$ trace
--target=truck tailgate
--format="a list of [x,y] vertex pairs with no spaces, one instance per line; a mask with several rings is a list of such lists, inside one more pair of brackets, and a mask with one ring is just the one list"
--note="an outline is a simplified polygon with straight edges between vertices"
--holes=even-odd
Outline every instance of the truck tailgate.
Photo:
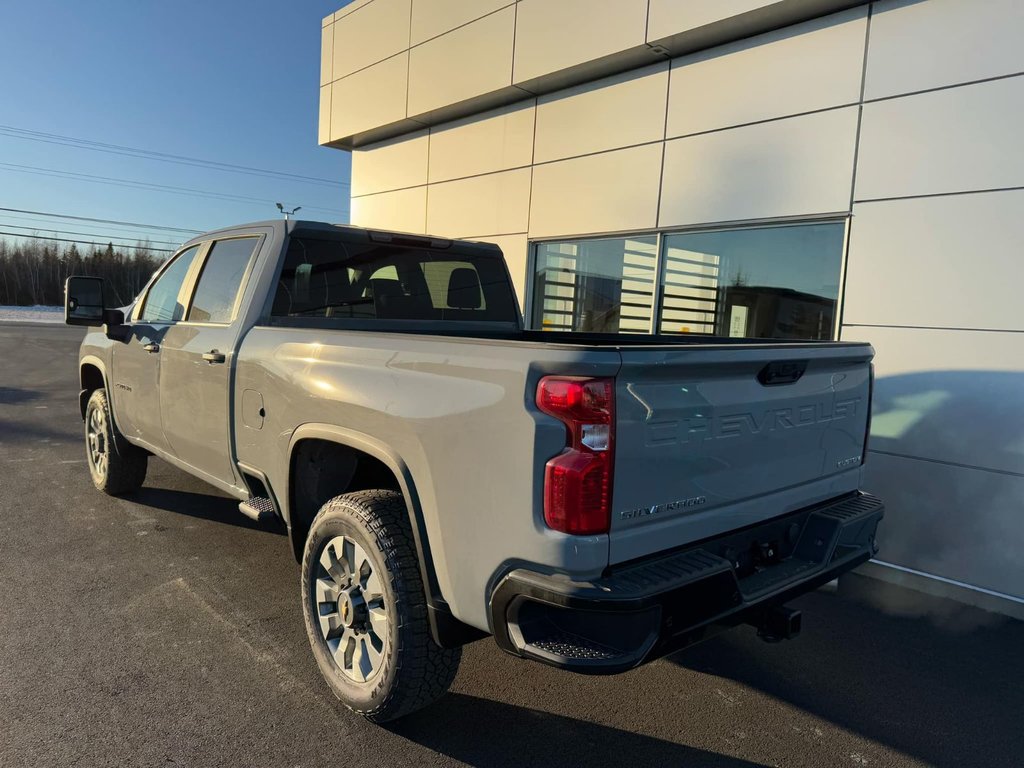
[[611,564],[631,560],[759,522],[857,489],[870,403],[870,344],[836,344],[814,345],[785,344],[621,349],[622,365],[616,381],[616,430],[610,553]]

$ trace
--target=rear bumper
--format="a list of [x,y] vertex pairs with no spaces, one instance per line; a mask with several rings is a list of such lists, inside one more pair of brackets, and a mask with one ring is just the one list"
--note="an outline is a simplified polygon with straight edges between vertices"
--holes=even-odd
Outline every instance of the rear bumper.
[[602,579],[584,583],[523,569],[512,570],[497,583],[490,601],[491,620],[497,645],[511,654],[579,672],[599,674],[619,673],[701,640],[722,629],[744,623],[757,623],[768,611],[797,596],[814,589],[871,558],[877,550],[874,534],[885,510],[881,501],[873,496],[857,493],[699,543],[690,548],[610,569]]

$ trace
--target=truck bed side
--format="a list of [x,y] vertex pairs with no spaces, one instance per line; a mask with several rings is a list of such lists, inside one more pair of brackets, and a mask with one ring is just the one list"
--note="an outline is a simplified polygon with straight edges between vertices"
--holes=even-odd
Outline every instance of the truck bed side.
[[[248,332],[237,355],[235,429],[238,461],[265,472],[287,515],[289,455],[297,437],[316,434],[315,424],[370,442],[389,453],[413,481],[441,594],[459,620],[487,630],[487,595],[493,575],[526,552],[533,566],[571,573],[578,578],[597,577],[608,564],[608,536],[573,537],[547,529],[541,513],[544,463],[564,447],[564,426],[538,412],[528,398],[541,376],[550,373],[614,377],[621,359],[618,350],[384,333],[257,327]],[[262,419],[245,418],[245,403],[250,401],[257,392],[266,414]]]

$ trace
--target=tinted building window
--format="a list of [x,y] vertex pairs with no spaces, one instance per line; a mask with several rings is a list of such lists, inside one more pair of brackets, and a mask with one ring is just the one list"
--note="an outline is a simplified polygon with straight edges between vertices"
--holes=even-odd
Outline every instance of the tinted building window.
[[616,333],[702,334],[737,337],[831,339],[834,335],[845,226],[843,222],[817,223],[667,234],[661,235],[660,254],[656,235],[537,244],[531,324],[543,330]]
[[179,293],[199,250],[199,246],[193,246],[177,256],[150,288],[145,299],[145,303],[139,317],[142,322],[161,323],[176,322],[182,319],[184,308],[179,301]]
[[203,267],[188,315],[188,320],[193,322],[230,323],[241,283],[258,240],[250,237],[225,240],[214,243]]
[[665,235],[663,243],[662,291],[659,330],[660,334],[701,333],[735,337],[821,339],[833,339],[844,235],[844,223],[830,223],[750,228]]
[[632,238],[614,238],[538,244],[534,285],[533,326],[547,330],[614,333],[650,333],[657,265],[656,252],[657,236],[639,236]]

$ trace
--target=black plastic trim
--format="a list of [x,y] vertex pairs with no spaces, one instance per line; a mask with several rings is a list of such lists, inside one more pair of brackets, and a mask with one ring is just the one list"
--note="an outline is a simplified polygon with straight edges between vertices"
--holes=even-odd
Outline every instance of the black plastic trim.
[[[743,623],[757,623],[768,610],[831,580],[871,558],[877,552],[875,533],[885,507],[877,497],[857,492],[706,541],[687,550],[656,556],[611,569],[604,577],[590,582],[575,582],[562,575],[547,575],[521,568],[510,571],[499,580],[490,600],[491,620],[497,644],[508,653],[577,672],[605,675],[624,671],[711,636],[720,630]],[[585,628],[588,614],[597,629],[583,638],[599,646],[619,647],[617,655],[596,659],[563,658],[533,646],[519,623],[522,610],[529,602],[551,612],[556,624],[558,613],[575,612]],[[614,637],[602,635],[608,625],[601,617],[615,613]],[[621,647],[621,636],[633,637],[628,647]]]

